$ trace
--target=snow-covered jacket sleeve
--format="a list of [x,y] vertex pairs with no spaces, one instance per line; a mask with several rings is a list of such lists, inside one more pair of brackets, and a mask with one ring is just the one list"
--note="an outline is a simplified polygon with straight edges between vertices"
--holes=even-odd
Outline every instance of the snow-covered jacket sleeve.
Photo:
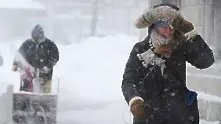
[[140,72],[141,74],[140,67],[140,62],[137,56],[138,52],[139,54],[140,47],[140,43],[136,43],[133,48],[130,54],[128,61],[127,61],[123,76],[122,86],[121,86],[124,97],[128,104],[131,105],[134,100],[139,99],[143,100],[140,96],[138,88],[138,84],[140,79]]
[[22,60],[23,62],[24,60],[28,62],[28,63],[32,65],[35,60],[34,61],[35,50],[34,52],[32,48],[34,48],[35,44],[31,39],[27,39],[29,40],[24,41],[22,44],[19,48],[14,60],[13,65],[17,65],[17,67],[19,63],[20,65]]
[[214,57],[213,52],[209,47],[202,37],[195,32],[195,36],[193,32],[188,33],[190,34],[189,39],[190,37],[192,41],[186,43],[186,50],[185,55],[186,61],[190,63],[192,65],[199,69],[204,69],[210,67],[214,62]]

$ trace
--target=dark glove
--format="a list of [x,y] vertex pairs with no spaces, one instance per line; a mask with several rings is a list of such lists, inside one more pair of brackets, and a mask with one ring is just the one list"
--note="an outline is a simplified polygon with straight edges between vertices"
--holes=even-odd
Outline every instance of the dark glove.
[[49,68],[46,66],[45,65],[42,69],[42,72],[46,74],[50,72],[51,70],[51,68]]
[[14,71],[14,72],[18,70],[18,66],[16,65],[12,65],[12,71]]
[[180,15],[178,16],[173,20],[171,24],[174,29],[183,33],[184,34],[185,34],[193,30],[194,28],[193,24],[190,22],[186,20]]
[[143,120],[144,118],[144,101],[143,101],[139,99],[137,100],[135,100],[131,105],[130,110],[133,115],[135,119],[139,120]]

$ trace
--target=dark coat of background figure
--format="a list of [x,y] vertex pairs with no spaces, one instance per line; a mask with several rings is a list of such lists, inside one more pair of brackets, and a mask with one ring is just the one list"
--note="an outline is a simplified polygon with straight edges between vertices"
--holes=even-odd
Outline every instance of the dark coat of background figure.
[[[33,67],[37,69],[37,68],[41,70],[42,69],[45,67],[49,68],[51,70],[47,73],[40,73],[40,77],[44,77],[45,80],[51,80],[52,78],[53,71],[53,67],[59,60],[59,51],[55,43],[44,36],[44,34],[43,30],[41,26],[37,25],[38,26],[35,26],[32,32],[32,38],[25,41],[18,50],[21,55],[26,61],[29,64]],[[18,62],[19,61],[14,61],[15,66]],[[37,41],[37,40],[41,40],[42,41]]]

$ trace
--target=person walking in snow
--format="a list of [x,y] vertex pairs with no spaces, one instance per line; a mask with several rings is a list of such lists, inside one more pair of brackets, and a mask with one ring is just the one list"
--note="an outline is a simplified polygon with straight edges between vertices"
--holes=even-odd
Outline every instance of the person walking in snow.
[[3,66],[4,62],[4,60],[2,56],[0,54],[0,66]]
[[[16,71],[21,67],[26,70],[27,77],[31,78],[35,78],[36,76],[36,70],[39,69],[40,74],[38,75],[44,79],[43,83],[44,87],[44,92],[46,93],[50,93],[51,91],[51,83],[53,72],[53,68],[59,60],[59,51],[55,43],[49,39],[45,37],[44,32],[44,31],[41,25],[36,25],[32,30],[31,34],[32,38],[25,41],[20,47],[18,51],[19,54],[16,57],[13,63],[12,71]],[[28,79],[27,83],[25,83],[29,85],[24,86],[26,90],[24,91],[33,91],[32,86],[29,82],[33,81]],[[30,73],[31,69],[26,66],[29,65],[27,66],[34,68],[34,76]],[[30,86],[32,88],[27,88]],[[28,65],[24,64],[24,63],[28,63],[26,64]],[[24,61],[21,60],[25,59],[24,60]],[[18,56],[20,55],[21,57]]]
[[188,21],[181,15],[177,6],[171,4],[163,3],[164,4],[157,5],[137,19],[136,23],[136,27],[140,29],[148,27],[148,36],[142,41],[135,44],[131,52],[124,71],[122,85],[122,91],[126,101],[127,102],[134,117],[133,124],[199,124],[199,114],[197,102],[197,93],[188,89],[186,85],[186,62],[187,62],[199,69],[205,69],[211,66],[214,62],[214,57],[213,52],[209,47],[201,36],[196,31],[192,23]]

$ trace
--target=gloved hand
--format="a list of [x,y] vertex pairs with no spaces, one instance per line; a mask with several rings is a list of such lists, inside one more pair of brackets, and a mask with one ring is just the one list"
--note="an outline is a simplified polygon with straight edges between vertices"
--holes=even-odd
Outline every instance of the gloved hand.
[[135,119],[139,120],[143,120],[144,118],[144,101],[140,99],[138,99],[134,101],[131,105],[130,110],[133,115]]
[[192,40],[197,34],[198,36],[198,34],[192,23],[186,20],[181,16],[177,16],[172,22],[171,24],[174,29],[180,33],[177,34],[180,34],[181,38],[183,37],[187,39],[188,40],[194,41]]
[[194,28],[193,24],[190,22],[186,20],[180,15],[178,16],[174,19],[173,20],[171,24],[174,29],[181,32],[185,34],[193,30]]
[[45,65],[42,69],[43,73],[47,74],[48,73],[51,71],[51,68],[49,68],[46,66]]
[[13,65],[12,67],[12,71],[14,71],[14,72],[18,70],[18,69],[17,65]]

